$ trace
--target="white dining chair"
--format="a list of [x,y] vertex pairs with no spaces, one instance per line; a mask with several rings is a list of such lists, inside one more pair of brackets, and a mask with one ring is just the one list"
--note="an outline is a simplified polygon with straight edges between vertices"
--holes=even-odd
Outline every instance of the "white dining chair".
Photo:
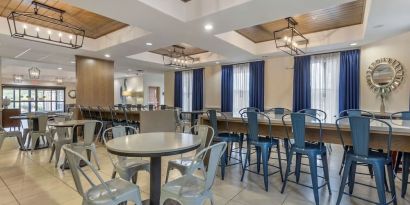
[[[29,138],[31,149],[31,153],[33,153],[33,151],[38,140],[42,137],[44,142],[44,138],[47,139],[49,139],[51,135],[51,133],[47,130],[47,126],[48,116],[46,115],[41,115],[37,117],[38,123],[38,130],[33,130],[32,128],[29,132]],[[29,122],[33,123],[33,120],[29,120]]]
[[[162,186],[160,203],[161,205],[169,199],[174,200],[181,204],[186,205],[192,205],[203,204],[208,198],[212,205],[215,204],[212,191],[211,189],[213,185],[219,161],[222,155],[225,151],[227,146],[227,142],[221,142],[204,149],[197,154],[194,159],[194,162],[185,175],[167,183]],[[209,152],[209,161],[206,173],[201,177],[194,175],[197,167],[194,165],[203,160],[204,156]]]
[[[49,125],[49,132],[51,133],[48,139],[47,139],[51,146],[52,151],[49,160],[50,163],[52,161],[53,155],[55,158],[55,167],[57,167],[60,157],[61,150],[63,145],[72,143],[72,138],[69,134],[68,129],[70,128],[62,127],[50,127]],[[56,122],[63,122],[67,119],[64,117],[57,117],[53,119]]]
[[[201,140],[201,144],[199,148],[196,150],[196,154],[197,154],[204,149],[210,146],[213,140],[214,134],[215,134],[213,128],[209,126],[205,125],[195,125],[188,130],[193,130]],[[194,157],[184,157],[181,153],[181,157],[178,159],[168,161],[168,166],[167,171],[166,178],[165,182],[168,182],[169,176],[171,170],[176,169],[183,175],[186,173],[187,169],[191,166],[194,161]],[[198,164],[196,164],[197,168],[198,168],[204,171],[204,165],[202,159]],[[210,137],[207,144],[207,139],[209,135]]]
[[[138,182],[137,181],[138,171],[145,171],[150,172],[150,162],[141,158],[137,157],[126,157],[114,155],[108,153],[109,158],[112,163],[114,168],[112,174],[112,178],[116,178],[115,177],[117,173],[123,180],[130,181],[132,178],[134,183]],[[129,134],[130,133],[136,134],[137,130],[131,126],[123,126],[119,125],[119,126],[112,127],[105,130],[102,135],[105,145],[108,141],[107,137],[108,133],[111,133],[113,138],[121,137],[127,135],[127,130]]]
[[[85,122],[83,126],[83,133],[84,141],[81,142],[71,143],[72,147],[73,146],[81,147],[88,152],[89,150],[95,161],[98,168],[99,170],[100,168],[99,162],[96,150],[96,146],[94,142],[98,137],[101,133],[102,127],[102,122],[100,121],[88,121],[90,122]],[[73,131],[72,134],[73,134],[77,127],[83,125],[77,125],[73,127]],[[97,125],[99,123],[97,135],[95,138],[95,133]],[[72,138],[74,137],[69,137]]]
[[[77,191],[83,198],[82,205],[109,205],[120,204],[124,202],[131,201],[138,205],[142,205],[139,187],[136,185],[124,180],[116,178],[108,181],[104,181],[98,172],[90,162],[77,152],[77,150],[82,151],[81,147],[69,145],[64,145],[63,149],[67,158]],[[80,161],[84,161],[87,166],[91,169],[91,173],[98,179],[93,181],[91,176],[84,171],[79,165]],[[84,189],[81,179],[83,176],[91,186],[91,188],[87,190]]]

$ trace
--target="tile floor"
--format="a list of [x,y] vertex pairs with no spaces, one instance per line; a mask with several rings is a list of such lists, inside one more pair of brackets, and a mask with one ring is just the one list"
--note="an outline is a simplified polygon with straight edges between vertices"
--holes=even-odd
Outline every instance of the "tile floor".
[[[66,205],[81,204],[81,197],[76,191],[74,183],[70,171],[61,172],[61,170],[54,167],[54,160],[51,164],[48,161],[50,153],[50,149],[35,150],[32,155],[30,152],[19,151],[16,141],[13,138],[5,139],[2,149],[0,151],[0,204],[29,204],[33,205],[40,204],[61,204]],[[265,193],[263,185],[263,177],[253,174],[246,173],[244,181],[240,182],[241,172],[239,165],[227,168],[226,176],[224,181],[221,180],[219,171],[213,187],[216,204],[221,205],[227,204],[246,205],[277,205],[281,204],[286,205],[307,205],[314,204],[314,198],[311,190],[302,186],[291,183],[289,182],[284,194],[280,193],[282,183],[278,174],[274,175],[269,178],[269,191]],[[340,181],[338,174],[341,158],[341,148],[334,145],[333,150],[329,157],[331,178],[331,186],[332,194],[330,195],[327,189],[321,189],[320,194],[320,204],[335,204],[336,202]],[[109,160],[104,146],[98,144],[98,155],[100,159],[101,168],[100,173],[105,179],[109,180],[112,170],[112,166]],[[149,192],[149,177],[148,173],[141,173],[138,178],[138,184],[142,192],[141,194],[143,199],[147,199]],[[363,197],[367,197],[373,200],[377,200],[377,196],[376,191],[368,188],[357,185],[354,192]],[[370,204],[345,195],[342,200],[342,204]],[[365,183],[374,184],[369,176],[358,176],[357,179]],[[406,199],[398,198],[398,204],[403,205],[410,204],[410,192]],[[167,161],[171,158],[164,158],[163,163],[162,181],[165,181],[165,173]],[[310,183],[310,176],[302,174],[301,183]],[[400,192],[401,181],[396,178],[396,191]],[[179,176],[176,170],[171,173],[171,179]],[[308,167],[301,168],[308,171]],[[362,171],[367,171],[364,167]],[[286,163],[283,163],[284,168]]]

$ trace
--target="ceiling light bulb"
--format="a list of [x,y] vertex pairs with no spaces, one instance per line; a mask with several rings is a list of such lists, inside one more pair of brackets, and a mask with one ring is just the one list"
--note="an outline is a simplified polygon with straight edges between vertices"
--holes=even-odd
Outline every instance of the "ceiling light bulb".
[[350,46],[356,46],[358,44],[356,43],[351,43]]
[[213,29],[213,25],[211,24],[207,24],[204,26],[205,30],[209,31]]
[[172,60],[175,62],[178,60],[175,58]]
[[293,46],[296,47],[297,47],[298,44],[295,42],[293,42]]
[[69,36],[70,41],[73,37],[72,35],[69,35]]
[[27,29],[27,25],[25,24],[23,24],[23,28],[26,29]]
[[36,31],[39,32],[40,30],[40,28],[38,27],[36,27]]
[[62,33],[60,31],[58,35],[60,37],[62,37]]
[[72,61],[69,63],[74,64],[75,64],[75,61]]
[[107,58],[108,58],[112,57],[108,54],[103,55]]
[[50,35],[53,33],[51,32],[53,31],[49,30],[46,32]]
[[283,40],[286,41],[288,40],[288,37],[286,36],[284,36]]
[[61,67],[56,68],[59,70],[60,70],[64,69]]
[[151,46],[154,45],[150,42],[147,42],[146,44],[147,46]]
[[289,44],[291,42],[291,38],[288,38],[287,41]]

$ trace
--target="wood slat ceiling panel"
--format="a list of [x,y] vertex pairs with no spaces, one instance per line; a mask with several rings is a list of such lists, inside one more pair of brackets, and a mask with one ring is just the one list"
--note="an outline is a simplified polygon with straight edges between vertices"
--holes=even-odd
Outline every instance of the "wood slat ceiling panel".
[[[184,53],[187,55],[194,55],[204,53],[209,51],[203,50],[203,49],[190,46],[188,46],[185,44],[184,44],[180,43],[182,44],[177,44],[178,46],[185,47]],[[168,46],[168,47],[157,49],[149,52],[155,53],[161,55],[165,55],[169,54],[169,51],[172,50],[173,50],[173,48],[172,46]]]
[[[358,0],[339,5],[324,9],[314,11],[293,17],[299,24],[295,28],[303,34],[306,34],[335,29],[348,26],[351,26],[363,23],[363,19],[365,6],[365,0]],[[257,43],[274,40],[273,32],[287,26],[287,20],[281,19],[278,20],[250,27],[237,30],[235,31],[237,32],[255,43]]]
[[[128,25],[106,17],[87,11],[77,7],[72,6],[59,0],[36,0],[39,2],[60,9],[67,11],[63,16],[65,22],[81,27],[85,30],[85,36],[91,38],[95,39],[125,27]],[[32,0],[0,0],[0,16],[7,17],[11,12],[15,10],[19,12],[33,12],[34,6],[31,4]],[[22,18],[18,20],[20,20],[27,23],[49,28],[52,29],[58,29],[58,27],[48,23],[44,23],[36,21],[30,20],[30,21],[26,18]],[[40,8],[39,11],[40,14],[56,18],[60,16],[57,13]],[[67,30],[62,30],[65,32],[70,32]]]

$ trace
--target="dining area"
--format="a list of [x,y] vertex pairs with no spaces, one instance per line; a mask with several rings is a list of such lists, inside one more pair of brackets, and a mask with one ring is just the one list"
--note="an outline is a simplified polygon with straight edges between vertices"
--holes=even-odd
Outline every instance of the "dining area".
[[406,0],[385,1],[365,0],[330,1],[314,0],[307,2],[296,1],[216,0],[123,1],[89,0],[0,0],[0,205],[71,205],[75,204],[92,205],[315,205],[360,205],[377,204],[409,205],[410,201],[408,188],[410,171],[410,84],[408,78],[410,31],[410,3]]

